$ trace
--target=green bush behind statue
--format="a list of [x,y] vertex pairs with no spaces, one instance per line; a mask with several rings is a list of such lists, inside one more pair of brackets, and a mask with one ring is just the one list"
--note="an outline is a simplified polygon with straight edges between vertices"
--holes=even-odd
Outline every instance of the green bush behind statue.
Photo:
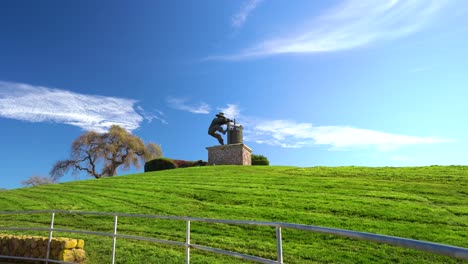
[[252,154],[251,157],[251,164],[254,165],[264,165],[268,166],[269,165],[269,161],[265,156],[261,155]]
[[145,163],[144,170],[145,172],[156,171],[162,170],[173,169],[177,168],[176,164],[174,163],[172,159],[166,158],[156,158],[158,159],[154,159]]
[[146,172],[163,170],[179,168],[184,168],[198,166],[206,166],[207,162],[205,161],[200,160],[196,161],[178,160],[174,160],[169,158],[159,158],[151,160],[145,163],[144,170]]

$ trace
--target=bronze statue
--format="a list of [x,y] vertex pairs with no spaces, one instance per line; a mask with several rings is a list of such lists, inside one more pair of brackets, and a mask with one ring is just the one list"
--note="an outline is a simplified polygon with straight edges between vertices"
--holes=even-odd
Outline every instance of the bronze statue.
[[222,136],[215,132],[221,132],[222,134],[226,134],[227,130],[228,129],[224,130],[222,126],[222,125],[226,125],[230,122],[232,122],[233,121],[226,117],[225,118],[224,113],[221,112],[215,116],[217,117],[213,119],[208,130],[208,134],[216,138],[221,145],[224,145],[224,142]]

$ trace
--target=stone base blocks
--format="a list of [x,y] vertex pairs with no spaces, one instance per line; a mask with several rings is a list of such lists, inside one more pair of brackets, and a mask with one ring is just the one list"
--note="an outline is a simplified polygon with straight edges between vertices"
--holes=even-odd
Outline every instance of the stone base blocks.
[[[48,237],[30,236],[19,236],[0,234],[0,255],[5,256],[9,256],[46,259],[47,251]],[[86,255],[84,249],[84,240],[79,239],[61,238],[53,238],[50,247],[49,259],[73,263],[84,263],[86,259]],[[8,263],[15,263],[14,259],[8,259]],[[0,263],[6,259],[0,258]],[[18,260],[21,264],[25,261]]]
[[242,143],[237,144],[219,145],[220,146],[207,147],[208,153],[208,161],[207,165],[251,165],[251,155],[252,151],[249,147]]

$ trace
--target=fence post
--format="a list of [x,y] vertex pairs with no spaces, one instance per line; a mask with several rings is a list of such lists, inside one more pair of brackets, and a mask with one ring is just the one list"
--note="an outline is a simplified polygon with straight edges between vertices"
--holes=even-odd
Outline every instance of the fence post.
[[112,251],[111,264],[114,264],[115,260],[116,241],[117,230],[117,226],[118,216],[116,215],[114,215],[114,225],[113,240]]
[[276,228],[277,249],[277,262],[282,264],[283,262],[283,258],[282,243],[282,239],[281,228],[282,227],[278,226]]
[[189,264],[190,262],[190,222],[191,221],[187,220],[186,225],[186,264]]
[[55,214],[55,212],[52,212],[51,219],[50,227],[49,232],[49,237],[47,247],[46,258],[46,262],[44,263],[48,264],[48,262],[50,255],[51,244],[52,240],[53,230]]

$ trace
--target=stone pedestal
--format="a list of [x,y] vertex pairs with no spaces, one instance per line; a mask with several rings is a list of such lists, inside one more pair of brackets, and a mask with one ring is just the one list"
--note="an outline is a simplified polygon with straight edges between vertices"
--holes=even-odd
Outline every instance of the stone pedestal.
[[208,161],[207,165],[251,165],[251,155],[252,151],[249,147],[242,143],[237,144],[232,144],[215,146],[206,148],[208,151]]

